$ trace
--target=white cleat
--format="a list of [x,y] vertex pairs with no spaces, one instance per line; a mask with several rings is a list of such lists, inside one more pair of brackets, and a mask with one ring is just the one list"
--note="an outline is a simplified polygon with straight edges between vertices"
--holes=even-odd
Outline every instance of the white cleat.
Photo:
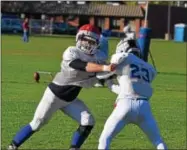
[[17,147],[14,145],[9,145],[7,149],[8,150],[17,150]]
[[97,83],[93,86],[96,87],[103,87],[103,85],[99,83]]

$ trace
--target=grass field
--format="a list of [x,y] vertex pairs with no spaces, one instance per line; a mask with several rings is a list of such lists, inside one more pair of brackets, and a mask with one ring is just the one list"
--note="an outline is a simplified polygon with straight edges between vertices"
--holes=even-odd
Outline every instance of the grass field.
[[[1,121],[2,129],[2,148],[5,148],[10,142],[17,131],[24,125],[30,122],[36,107],[47,85],[50,80],[50,76],[44,75],[41,76],[41,82],[38,84],[33,81],[33,73],[38,70],[54,72],[59,71],[62,52],[68,45],[74,45],[74,38],[66,37],[61,38],[31,37],[29,43],[23,43],[20,36],[14,36],[2,35],[2,58],[2,109],[2,117]],[[153,113],[156,119],[162,135],[169,149],[186,149],[187,142],[186,137],[186,52],[186,43],[180,43],[160,41],[153,40],[151,44],[151,51],[155,61],[159,73],[156,79],[153,83],[154,90],[154,94],[150,101]],[[77,127],[76,122],[72,120],[59,111],[55,114],[50,122],[39,132],[32,136],[21,148],[26,149],[68,149],[70,142],[72,133]],[[84,89],[79,96],[87,104],[94,115],[96,120],[96,124],[91,135],[83,146],[83,149],[96,149],[98,144],[98,139],[103,127],[105,121],[110,114],[113,108],[113,105],[116,95],[112,93],[106,88],[93,88],[91,89]],[[153,149],[153,146],[139,128],[133,125],[128,125],[123,130],[113,141],[111,148],[114,149]],[[110,54],[114,49],[118,41],[115,39],[110,39]]]

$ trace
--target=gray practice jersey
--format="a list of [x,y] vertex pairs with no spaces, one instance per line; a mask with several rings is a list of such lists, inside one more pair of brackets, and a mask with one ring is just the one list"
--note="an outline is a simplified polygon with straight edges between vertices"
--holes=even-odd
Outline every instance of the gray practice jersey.
[[[141,59],[130,53],[124,53],[123,56],[121,61],[122,61],[116,69],[117,78],[119,85],[120,86],[115,86],[111,87],[114,88],[111,90],[116,91],[118,87],[118,89],[119,89],[117,93],[119,94],[118,97],[119,98],[123,98],[130,95],[131,96],[143,97],[150,98],[152,95],[152,90],[151,83],[154,78],[155,78],[156,74],[156,72],[154,68],[149,64]],[[117,55],[121,55],[119,54],[114,54]]]
[[69,65],[73,60],[78,59],[79,59],[86,62],[103,63],[102,59],[104,58],[98,56],[100,56],[100,51],[94,55],[88,55],[83,52],[79,50],[75,47],[71,46],[72,47],[68,47],[63,54],[62,58],[61,67],[61,71],[57,73],[55,77],[52,82],[56,84],[57,85],[63,86],[68,85],[74,85],[79,86],[84,88],[88,88],[93,86],[96,82],[97,80],[95,76],[95,73],[91,73],[74,69],[69,66]]

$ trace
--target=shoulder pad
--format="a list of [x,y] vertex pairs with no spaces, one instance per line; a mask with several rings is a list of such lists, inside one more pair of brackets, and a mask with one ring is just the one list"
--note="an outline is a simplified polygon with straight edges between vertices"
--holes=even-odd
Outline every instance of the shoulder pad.
[[73,60],[77,58],[78,58],[78,52],[76,48],[77,47],[70,46],[72,47],[69,47],[64,51],[63,56],[63,60]]
[[125,59],[128,55],[128,53],[115,53],[117,54],[113,54],[111,58],[110,63],[116,64],[120,64],[121,62],[125,60]]

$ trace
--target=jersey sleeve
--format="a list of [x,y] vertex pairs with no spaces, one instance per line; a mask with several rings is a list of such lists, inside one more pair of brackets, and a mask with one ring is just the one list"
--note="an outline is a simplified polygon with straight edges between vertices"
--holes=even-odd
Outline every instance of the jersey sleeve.
[[78,53],[77,53],[75,48],[73,47],[68,47],[63,54],[62,59],[63,57],[63,61],[67,62],[69,65],[73,60],[78,59],[79,59],[79,57]]
[[154,80],[157,74],[157,71],[155,70],[156,69],[151,66],[151,72],[152,82]]
[[115,64],[119,64],[125,60],[128,55],[129,54],[123,53],[115,53],[117,54],[113,54],[111,58],[110,63]]

